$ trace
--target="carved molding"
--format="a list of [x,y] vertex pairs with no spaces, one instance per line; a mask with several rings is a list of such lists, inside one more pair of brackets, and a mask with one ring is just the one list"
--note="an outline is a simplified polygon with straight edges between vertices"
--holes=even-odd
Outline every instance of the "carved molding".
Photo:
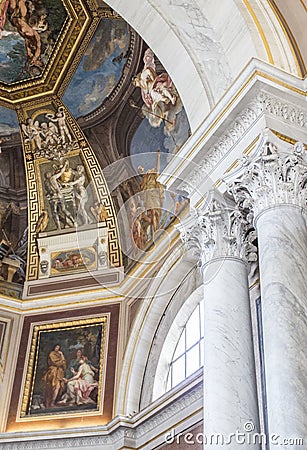
[[278,205],[287,204],[295,205],[304,209],[307,203],[307,156],[304,144],[299,142],[294,145],[287,144],[287,148],[284,148],[285,144],[274,136],[269,130],[265,130],[262,135],[253,155],[241,159],[237,168],[224,178],[228,192],[234,196],[236,202],[239,206],[243,205],[251,210],[256,218],[264,210]]
[[288,102],[284,102],[278,97],[276,97],[261,90],[253,101],[238,115],[236,119],[225,132],[215,145],[207,150],[204,158],[197,168],[192,173],[180,188],[191,194],[202,182],[206,178],[219,162],[222,158],[226,156],[242,137],[246,132],[257,120],[263,113],[283,120],[284,121],[301,128],[307,128],[307,113],[292,103]]

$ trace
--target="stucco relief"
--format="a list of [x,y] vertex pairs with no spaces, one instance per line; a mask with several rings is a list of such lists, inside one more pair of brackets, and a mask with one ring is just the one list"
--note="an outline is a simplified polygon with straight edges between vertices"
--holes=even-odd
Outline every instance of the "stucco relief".
[[212,103],[218,99],[225,91],[231,80],[231,71],[226,56],[216,32],[206,16],[206,9],[200,5],[198,0],[194,0],[187,2],[183,0],[169,0],[166,5],[163,0],[154,1],[149,0],[149,2],[164,18],[166,15],[165,9],[167,6],[167,20],[176,31],[188,47],[191,55],[194,55],[193,59],[201,75],[203,80],[208,80],[207,93]]

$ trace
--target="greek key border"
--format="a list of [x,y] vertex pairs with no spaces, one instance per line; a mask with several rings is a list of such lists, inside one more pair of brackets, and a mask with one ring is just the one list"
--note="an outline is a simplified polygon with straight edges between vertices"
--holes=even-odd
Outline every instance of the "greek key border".
[[[108,228],[108,239],[109,261],[112,266],[117,267],[122,266],[122,259],[119,236],[115,211],[106,182],[101,169],[94,153],[90,147],[82,131],[73,117],[60,99],[54,96],[45,98],[43,101],[29,102],[22,108],[17,108],[17,115],[20,124],[25,123],[26,119],[32,115],[34,111],[40,108],[44,108],[49,105],[56,110],[59,107],[64,107],[66,116],[67,123],[73,135],[76,142],[76,147],[73,152],[78,151],[86,169],[90,182],[93,182],[97,198],[103,202],[109,217],[106,221]],[[21,132],[25,163],[26,174],[28,193],[28,219],[29,239],[27,272],[26,279],[30,281],[38,279],[39,259],[35,233],[35,229],[43,199],[38,182],[36,163],[33,156],[30,143],[25,141]]]
[[118,267],[122,265],[122,257],[120,249],[120,242],[115,211],[106,182],[93,150],[89,146],[82,149],[81,153],[85,164],[87,165],[99,200],[104,203],[109,218],[105,220],[108,227],[108,240],[109,260],[112,266]]

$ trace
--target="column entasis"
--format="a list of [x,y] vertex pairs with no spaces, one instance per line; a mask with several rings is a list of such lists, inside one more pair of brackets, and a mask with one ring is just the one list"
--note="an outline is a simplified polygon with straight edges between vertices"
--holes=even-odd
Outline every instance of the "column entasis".
[[250,449],[260,449],[260,444],[253,438],[259,430],[259,420],[250,307],[248,283],[247,258],[255,260],[255,247],[252,242],[253,231],[250,224],[238,208],[226,204],[224,200],[213,199],[204,211],[198,213],[189,229],[183,226],[187,230],[184,239],[187,245],[198,251],[202,264],[204,291],[204,341],[205,345],[204,360],[204,428],[206,449],[224,449],[227,444],[233,450],[240,450],[246,443]]
[[307,323],[306,308],[307,283],[306,279],[307,263],[306,203],[307,197],[307,157],[304,145],[300,143],[293,145],[279,139],[271,132],[266,129],[252,155],[242,160],[237,169],[226,178],[228,190],[233,194],[238,204],[248,206],[254,215],[254,221],[258,237],[260,279],[266,387],[268,435],[271,449],[277,445],[283,449],[293,448],[291,439],[303,439],[306,432],[307,400],[305,391],[307,383],[306,328]]

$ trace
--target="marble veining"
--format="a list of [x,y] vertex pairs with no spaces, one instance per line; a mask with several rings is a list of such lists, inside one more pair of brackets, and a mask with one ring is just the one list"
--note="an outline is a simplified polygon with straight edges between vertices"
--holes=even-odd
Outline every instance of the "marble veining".
[[[259,420],[257,402],[256,382],[250,311],[246,266],[241,260],[226,259],[221,262],[212,262],[205,267],[204,274],[205,317],[205,354],[204,375],[205,397],[205,434],[210,435],[220,433],[227,439],[231,433],[245,432],[245,424],[252,422],[255,432],[259,432]],[[242,444],[232,440],[230,448],[234,450],[242,448]],[[205,447],[209,449],[224,448],[215,445]],[[259,449],[260,445],[256,444],[248,448]],[[216,276],[212,277],[211,272],[215,272]]]
[[258,218],[257,225],[259,240],[260,272],[263,318],[263,327],[268,407],[269,431],[280,435],[286,438],[290,437],[303,438],[306,430],[307,402],[305,392],[307,381],[306,329],[307,325],[306,303],[307,297],[307,243],[306,224],[301,209],[290,206],[282,205],[266,211]]

